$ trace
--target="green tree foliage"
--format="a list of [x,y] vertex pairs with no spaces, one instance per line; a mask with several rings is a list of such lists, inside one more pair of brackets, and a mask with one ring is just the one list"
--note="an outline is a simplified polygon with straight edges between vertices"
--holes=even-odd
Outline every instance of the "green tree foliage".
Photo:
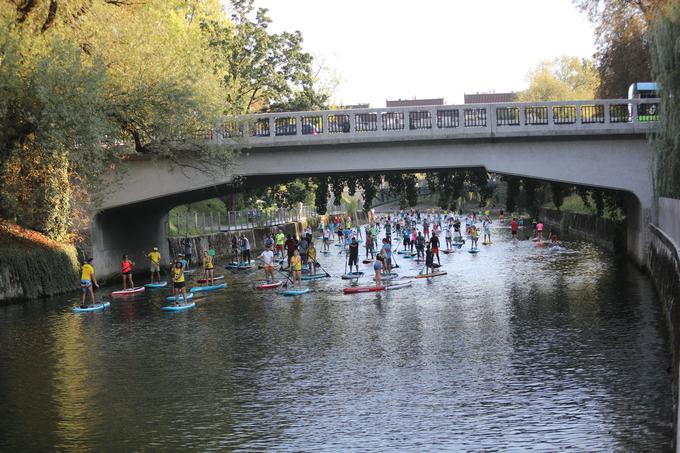
[[314,91],[313,59],[310,54],[302,51],[302,36],[299,31],[293,32],[271,33],[268,28],[272,22],[265,7],[255,10],[254,0],[232,0],[230,5],[231,13],[231,21],[227,23],[219,20],[207,20],[201,25],[210,37],[210,45],[226,86],[230,87],[226,100],[226,110],[231,113],[244,113],[266,111],[310,110],[320,108],[326,101],[325,96]]
[[655,142],[655,191],[661,196],[680,198],[680,127],[680,64],[680,10],[680,6],[676,3],[667,15],[658,20],[652,34],[654,74],[660,85],[661,93],[661,105],[660,126]]
[[574,0],[575,4],[588,14],[589,19],[596,25],[596,40],[598,48],[595,58],[599,75],[599,83],[596,94],[600,99],[614,99],[627,97],[628,87],[634,82],[651,81],[652,77],[648,30],[657,18],[663,14],[668,4],[674,3],[669,0]]
[[517,95],[520,101],[545,101],[582,100],[593,99],[599,82],[597,71],[594,64],[591,60],[568,56],[564,56],[551,60],[542,61],[527,76],[529,87]]
[[572,190],[572,186],[570,185],[558,182],[551,182],[550,185],[552,200],[558,211],[562,205],[565,198],[570,194]]
[[[12,2],[0,9],[0,124],[0,144],[2,215],[63,240],[70,213],[68,199],[73,181],[83,181],[93,197],[97,179],[119,155],[137,152],[174,157],[177,151],[172,145],[178,137],[189,137],[196,131],[213,124],[223,86],[214,69],[206,51],[208,45],[198,26],[192,25],[185,1],[150,0],[145,2],[66,0]],[[182,157],[191,153],[203,155],[202,147],[181,148]],[[24,161],[30,161],[35,169],[44,169],[45,175],[37,179]],[[41,201],[45,194],[53,194],[58,201],[50,204]],[[211,149],[210,157],[219,154]]]
[[330,182],[328,176],[323,176],[316,179],[316,183],[315,204],[317,213],[321,215],[326,214],[327,210],[327,206],[329,194],[329,184]]
[[368,212],[371,208],[372,202],[377,195],[379,187],[382,181],[382,177],[379,175],[375,175],[371,176],[363,176],[358,179],[358,185],[362,192],[364,201],[363,204],[363,211]]

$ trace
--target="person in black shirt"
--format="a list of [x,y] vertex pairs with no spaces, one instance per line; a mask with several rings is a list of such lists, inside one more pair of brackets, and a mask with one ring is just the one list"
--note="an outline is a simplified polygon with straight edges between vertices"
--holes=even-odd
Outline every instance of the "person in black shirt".
[[359,245],[355,237],[353,237],[349,246],[349,258],[348,262],[349,268],[349,272],[351,275],[353,264],[356,268],[357,274],[359,271],[358,265]]
[[433,254],[431,250],[429,245],[428,244],[425,254],[425,258],[426,272],[427,274],[434,273],[433,258]]

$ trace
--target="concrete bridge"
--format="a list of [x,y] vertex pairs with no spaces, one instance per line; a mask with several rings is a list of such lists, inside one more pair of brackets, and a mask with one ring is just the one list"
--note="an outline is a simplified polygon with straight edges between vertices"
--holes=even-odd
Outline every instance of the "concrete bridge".
[[225,127],[206,132],[202,138],[217,144],[243,149],[237,163],[229,168],[213,168],[207,173],[191,164],[180,167],[165,161],[141,159],[129,161],[124,183],[113,185],[93,222],[92,233],[93,255],[101,275],[116,273],[122,253],[136,256],[139,263],[144,263],[141,252],[157,244],[166,259],[168,254],[165,226],[168,210],[180,204],[210,198],[233,191],[232,182],[236,176],[259,177],[264,185],[274,177],[398,171],[420,171],[452,168],[485,167],[489,172],[619,190],[627,194],[629,219],[627,239],[630,256],[639,264],[643,265],[648,223],[652,216],[651,146],[647,137],[656,125],[658,100],[645,99],[465,105],[283,113],[247,116]]

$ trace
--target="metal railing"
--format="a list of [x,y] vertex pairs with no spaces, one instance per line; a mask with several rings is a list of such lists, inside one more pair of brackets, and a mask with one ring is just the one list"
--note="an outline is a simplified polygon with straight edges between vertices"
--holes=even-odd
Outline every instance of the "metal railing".
[[176,236],[198,235],[210,233],[235,231],[275,226],[297,221],[308,218],[313,218],[317,216],[316,209],[312,206],[302,206],[298,208],[283,208],[264,210],[251,210],[229,211],[225,213],[217,212],[204,212],[188,211],[184,214],[177,213],[169,218],[166,227],[167,234],[171,237]]
[[308,112],[295,112],[249,115],[238,117],[240,132],[235,134],[234,119],[227,120],[223,126],[198,135],[217,142],[237,136],[248,137],[251,145],[256,146],[260,144],[267,146],[278,143],[284,145],[289,141],[322,142],[347,136],[359,139],[373,136],[382,138],[414,135],[420,137],[452,136],[489,133],[499,135],[521,132],[536,133],[543,131],[551,133],[612,133],[638,133],[650,130],[658,120],[659,99],[619,99],[575,101],[490,104],[474,104],[443,106],[340,110]]

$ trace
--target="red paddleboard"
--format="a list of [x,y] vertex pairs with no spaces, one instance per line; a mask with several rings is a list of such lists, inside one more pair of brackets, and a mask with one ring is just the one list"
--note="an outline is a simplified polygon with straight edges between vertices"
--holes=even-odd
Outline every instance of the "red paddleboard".
[[[215,281],[224,279],[224,275],[218,275],[220,276],[216,276],[211,280],[214,280]],[[210,280],[206,279],[199,279],[195,282],[200,283],[206,283]]]
[[343,292],[345,294],[350,294],[368,292],[373,292],[386,290],[384,286],[372,286],[370,287],[349,287],[344,289]]
[[277,282],[267,283],[261,284],[256,286],[257,289],[273,289],[277,288],[282,285],[283,282],[281,281],[275,281]]
[[125,296],[137,294],[144,292],[145,288],[143,286],[139,287],[136,287],[124,290],[114,291],[110,294],[113,296]]
[[448,273],[444,271],[440,271],[442,272],[436,272],[429,274],[424,274],[418,275],[414,278],[428,278],[446,275]]

